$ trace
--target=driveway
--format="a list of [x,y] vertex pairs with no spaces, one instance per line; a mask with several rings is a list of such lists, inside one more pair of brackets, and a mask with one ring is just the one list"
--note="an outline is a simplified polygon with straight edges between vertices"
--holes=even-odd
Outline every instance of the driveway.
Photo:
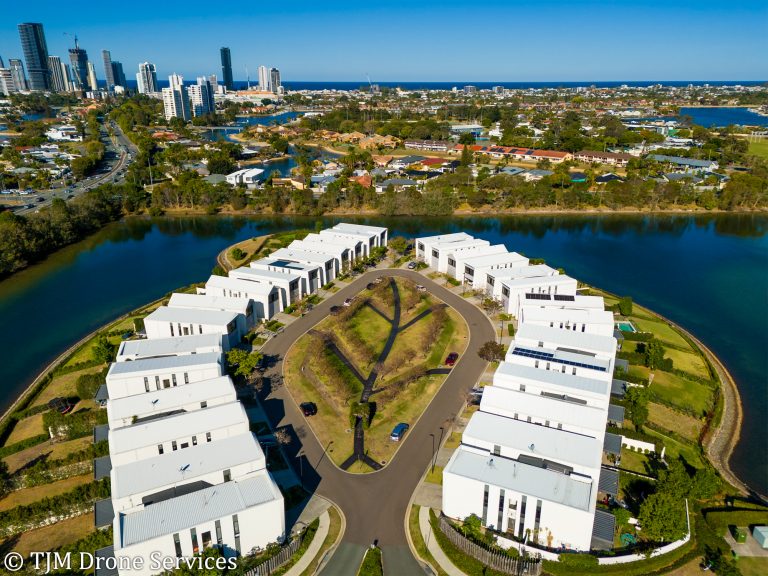
[[294,341],[328,315],[330,308],[364,289],[374,278],[396,276],[407,278],[425,286],[429,292],[456,310],[468,323],[470,339],[467,349],[417,423],[413,424],[402,445],[388,465],[380,471],[362,475],[350,474],[336,467],[325,452],[334,450],[334,446],[321,446],[297,406],[301,398],[292,399],[285,387],[279,386],[261,401],[273,427],[288,427],[295,439],[285,447],[286,455],[307,489],[330,499],[340,507],[346,519],[346,529],[340,546],[322,570],[323,574],[337,576],[355,576],[367,547],[375,542],[382,548],[386,576],[406,576],[424,574],[425,570],[411,553],[406,535],[406,524],[409,501],[433,455],[433,444],[444,438],[450,423],[462,408],[465,394],[484,372],[487,363],[478,357],[477,351],[484,342],[497,339],[495,330],[483,312],[462,297],[453,293],[417,272],[400,269],[382,269],[366,273],[344,288],[315,307],[310,313],[287,326],[282,333],[265,345],[262,352],[280,359],[266,371],[265,376],[282,376],[282,359]]

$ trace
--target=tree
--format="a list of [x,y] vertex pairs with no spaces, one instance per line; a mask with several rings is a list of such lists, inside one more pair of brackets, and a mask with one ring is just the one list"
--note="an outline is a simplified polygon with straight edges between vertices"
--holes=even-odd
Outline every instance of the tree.
[[627,296],[619,299],[618,303],[618,307],[620,312],[623,316],[631,316],[633,309],[633,301],[631,297]]
[[474,135],[470,132],[466,132],[461,134],[459,138],[459,143],[466,145],[474,145],[476,141]]
[[256,352],[250,353],[245,350],[238,348],[230,350],[227,354],[227,361],[229,369],[235,376],[241,376],[247,379],[257,367],[263,354]]
[[115,357],[117,346],[110,343],[106,336],[101,336],[99,337],[93,350],[93,358],[102,363],[108,363],[113,361]]
[[404,254],[407,250],[409,244],[407,238],[400,236],[395,236],[390,239],[389,238],[388,247],[400,254]]
[[7,463],[3,461],[0,461],[0,497],[5,496],[10,490],[11,477]]
[[482,300],[481,306],[486,313],[490,315],[493,315],[500,311],[502,305],[500,301],[494,298],[487,297]]
[[706,467],[697,470],[693,478],[693,485],[691,491],[691,496],[698,499],[710,499],[721,490],[721,481],[719,477],[712,468]]
[[464,145],[461,156],[460,162],[461,166],[468,166],[473,163],[473,153],[468,145]]
[[651,369],[659,369],[664,368],[665,358],[664,360],[665,349],[659,341],[652,340],[646,344],[645,361],[645,365]]
[[671,542],[684,536],[687,530],[684,499],[677,495],[663,490],[659,490],[647,498],[641,505],[638,519],[645,537],[652,541],[659,542]]
[[503,345],[494,341],[488,341],[482,345],[478,351],[478,355],[483,359],[489,362],[500,361],[504,358],[506,352]]
[[642,428],[647,421],[648,417],[648,405],[649,393],[646,387],[638,386],[631,386],[627,391],[625,396],[626,406],[626,415],[632,422],[638,430]]

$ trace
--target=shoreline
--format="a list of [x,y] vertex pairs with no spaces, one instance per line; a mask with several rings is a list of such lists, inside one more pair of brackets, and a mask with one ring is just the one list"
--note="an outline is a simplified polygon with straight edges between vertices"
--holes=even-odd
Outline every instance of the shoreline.
[[[703,448],[707,460],[728,483],[744,496],[751,496],[768,501],[766,496],[751,488],[734,473],[730,466],[730,460],[741,437],[741,430],[743,422],[743,409],[738,385],[722,361],[698,338],[686,329],[651,309],[643,306],[651,314],[682,333],[696,345],[714,369],[720,383],[721,396],[723,404],[722,414],[716,427],[711,428],[705,435]],[[52,372],[62,362],[90,339],[110,326],[164,298],[164,297],[142,305],[115,318],[77,341],[46,366],[41,371],[7,409],[0,420],[3,421],[11,415],[19,404],[25,400],[38,384]],[[227,247],[215,256],[215,262],[220,265],[222,255],[226,258],[227,252],[241,243],[237,242]],[[272,234],[258,237],[262,245]],[[616,296],[600,288],[595,288],[600,292]]]

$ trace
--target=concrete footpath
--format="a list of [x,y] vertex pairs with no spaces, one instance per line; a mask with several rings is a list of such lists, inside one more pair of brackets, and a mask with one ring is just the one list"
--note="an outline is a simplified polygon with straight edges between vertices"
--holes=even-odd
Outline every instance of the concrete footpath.
[[419,510],[419,525],[421,534],[426,544],[428,550],[432,555],[435,560],[446,573],[450,576],[465,576],[465,574],[453,564],[440,547],[435,538],[429,520],[430,518],[429,513],[430,509],[422,506]]
[[330,519],[327,509],[319,516],[319,526],[310,545],[297,563],[290,568],[285,574],[285,576],[298,576],[304,572],[315,559],[321,548],[328,534],[330,525]]

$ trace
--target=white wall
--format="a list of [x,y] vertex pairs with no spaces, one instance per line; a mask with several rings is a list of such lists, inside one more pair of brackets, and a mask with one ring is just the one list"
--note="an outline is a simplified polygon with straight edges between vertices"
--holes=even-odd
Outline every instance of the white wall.
[[225,350],[228,350],[240,342],[243,335],[237,325],[237,321],[233,321],[232,326],[226,325],[216,325],[196,323],[187,323],[171,322],[160,320],[155,320],[149,316],[145,318],[145,330],[148,338],[152,339],[157,338],[161,338],[178,337],[186,335],[201,334],[218,334],[222,335],[222,344]]
[[193,365],[187,367],[159,370],[148,373],[108,375],[106,379],[110,399],[117,399],[145,393],[148,387],[150,391],[174,386],[173,382],[175,377],[177,386],[210,379],[224,375],[224,370],[221,364],[217,363]]

